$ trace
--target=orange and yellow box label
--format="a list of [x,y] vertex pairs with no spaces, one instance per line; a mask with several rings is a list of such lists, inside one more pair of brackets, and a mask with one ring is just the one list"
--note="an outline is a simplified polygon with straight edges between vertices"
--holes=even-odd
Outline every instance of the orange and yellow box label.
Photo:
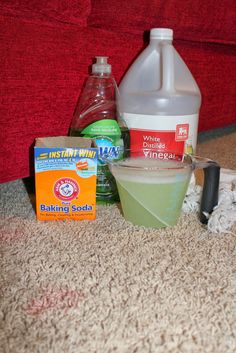
[[59,219],[92,220],[96,218],[96,186],[97,164],[97,149],[93,148],[86,148],[80,147],[76,148],[60,147],[39,147],[35,146],[35,174],[36,196],[36,211],[38,220],[55,220]]

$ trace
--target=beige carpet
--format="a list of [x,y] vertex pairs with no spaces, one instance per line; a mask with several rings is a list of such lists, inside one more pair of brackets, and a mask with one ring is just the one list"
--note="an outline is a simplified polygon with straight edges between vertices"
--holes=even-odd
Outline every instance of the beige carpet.
[[[135,227],[124,221],[117,206],[99,207],[96,221],[70,222],[53,222],[49,223],[36,221],[34,211],[22,180],[1,185],[0,284],[0,353],[106,353],[110,352],[129,353],[236,353],[236,223],[229,234],[216,234],[208,232],[199,222],[196,215],[182,215],[177,226],[169,229],[154,230]],[[217,159],[226,168],[236,168],[236,133],[200,144],[197,154]]]

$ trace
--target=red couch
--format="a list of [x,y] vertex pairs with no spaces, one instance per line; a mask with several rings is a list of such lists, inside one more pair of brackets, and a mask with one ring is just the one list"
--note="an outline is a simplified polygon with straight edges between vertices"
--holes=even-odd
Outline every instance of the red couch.
[[115,77],[118,82],[130,64],[148,42],[148,30],[153,27],[169,27],[174,29],[174,45],[188,65],[200,87],[203,99],[200,115],[199,131],[206,130],[236,123],[235,85],[236,57],[236,29],[235,22],[236,0],[207,0],[184,1],[172,0],[22,0],[2,0],[0,4],[1,48],[1,105],[0,109],[1,127],[0,183],[29,176],[33,169],[32,151],[35,137],[63,135],[67,134],[75,106],[92,58],[97,55],[109,55]]

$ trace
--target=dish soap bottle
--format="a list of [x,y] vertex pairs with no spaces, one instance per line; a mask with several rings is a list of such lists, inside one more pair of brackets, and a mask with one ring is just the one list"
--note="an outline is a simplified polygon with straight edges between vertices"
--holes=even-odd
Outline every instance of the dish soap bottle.
[[112,74],[111,66],[107,61],[107,57],[97,56],[96,61],[92,66],[92,72],[87,79],[72,120],[70,131],[70,136],[80,136],[93,139],[95,145],[98,149],[98,168],[97,177],[96,196],[97,202],[106,204],[113,203],[119,200],[115,180],[109,170],[108,165],[104,162],[104,158],[106,159],[117,160],[123,158],[124,148],[129,146],[129,132],[123,121],[117,117],[116,101],[116,97],[118,90],[116,82]]

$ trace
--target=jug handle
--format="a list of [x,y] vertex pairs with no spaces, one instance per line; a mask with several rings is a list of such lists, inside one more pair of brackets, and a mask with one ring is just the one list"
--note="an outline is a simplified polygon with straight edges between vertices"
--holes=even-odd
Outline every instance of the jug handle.
[[200,208],[200,219],[201,223],[206,224],[208,223],[209,216],[213,211],[215,206],[217,206],[218,202],[219,187],[220,173],[220,167],[216,162],[212,161],[208,161],[207,166],[203,169],[204,173],[204,181],[201,201]]
[[162,46],[162,85],[161,90],[164,92],[168,92],[170,93],[175,91],[174,80],[174,48],[171,44],[167,43],[163,43]]

